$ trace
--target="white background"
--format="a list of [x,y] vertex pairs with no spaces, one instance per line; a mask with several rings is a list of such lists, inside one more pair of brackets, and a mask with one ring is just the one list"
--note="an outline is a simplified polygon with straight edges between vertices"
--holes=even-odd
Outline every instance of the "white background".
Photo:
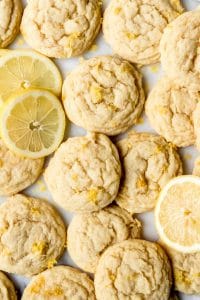
[[[142,72],[144,75],[144,84],[148,92],[162,75],[162,71],[159,64],[142,68]],[[144,229],[144,237],[151,241],[156,241],[158,237],[157,236],[156,231],[154,225],[153,213],[151,212],[149,213],[141,214],[137,216],[143,223]],[[198,154],[197,150],[193,147],[188,147],[179,151],[184,161],[184,170],[185,174],[189,174],[192,172],[193,166],[194,161]],[[46,188],[42,176],[33,186],[25,191],[26,194],[45,199],[52,201],[51,195],[48,192]],[[82,56],[83,58],[87,58],[99,55],[108,54],[112,54],[112,49],[104,42],[101,32],[97,39],[94,43],[98,46],[96,51],[89,51]],[[81,57],[76,57],[78,58],[70,59],[56,60],[57,65],[59,66],[62,73],[63,77],[79,63]],[[76,136],[86,134],[84,130],[68,122],[67,127],[66,137],[71,136]],[[15,283],[16,287],[19,291],[20,296],[29,280],[19,276],[12,275],[11,276]],[[145,131],[154,132],[143,114],[140,124],[133,127],[138,131]],[[182,0],[183,4],[186,10],[191,10],[196,8],[198,4],[198,1],[192,0]],[[19,35],[15,41],[9,48],[23,48],[27,47],[22,37]],[[70,258],[66,251],[64,255],[58,264],[67,264],[72,266],[76,266],[75,265]],[[53,202],[65,220],[67,225],[73,216],[73,215],[65,212],[61,209]],[[180,293],[180,298],[184,300],[200,300],[200,296],[187,296]],[[104,9],[109,1],[110,0],[104,0]],[[0,201],[3,202],[4,198],[0,198]],[[24,0],[24,6],[27,2]]]

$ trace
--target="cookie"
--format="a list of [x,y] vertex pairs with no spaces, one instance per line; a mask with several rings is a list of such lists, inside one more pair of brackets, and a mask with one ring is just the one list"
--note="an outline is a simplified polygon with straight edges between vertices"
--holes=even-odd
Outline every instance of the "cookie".
[[0,48],[4,48],[8,46],[14,39],[18,33],[21,20],[22,12],[22,7],[21,0],[1,0],[0,3],[0,25],[1,23],[0,30]]
[[193,171],[193,175],[199,176],[200,178],[200,157],[197,157],[195,161]]
[[0,138],[0,195],[4,195],[9,196],[17,193],[23,190],[32,184],[39,176],[42,170],[44,162],[44,159],[38,159],[32,160],[34,159],[25,158],[17,156],[9,150],[2,140]]
[[119,151],[122,164],[123,173],[119,193],[116,198],[116,201],[118,205],[132,213],[141,213],[153,209],[161,189],[168,181],[174,177],[182,174],[182,163],[176,150],[172,144],[166,142],[162,137],[147,133],[141,133],[131,132],[128,137],[118,142],[117,146]]
[[131,64],[117,57],[107,56],[99,56],[85,61],[81,64],[66,77],[63,88],[63,98],[65,110],[70,120],[77,125],[82,127],[89,131],[100,132],[109,135],[115,135],[123,132],[136,123],[143,109],[144,101],[144,92],[142,86],[142,76]]
[[107,137],[101,134],[91,133],[84,137],[76,137],[70,138],[60,146],[58,150],[56,151],[45,172],[45,180],[54,200],[65,209],[68,211],[79,212],[87,212],[96,211],[110,204],[115,198],[118,192],[121,174],[121,166],[117,149]]
[[6,272],[15,273],[19,275],[32,276],[52,266],[61,255],[64,249],[66,241],[66,231],[65,226],[61,218],[55,209],[46,201],[28,197],[19,194],[10,198],[0,206],[0,269]]
[[4,273],[0,272],[0,299],[3,300],[17,300],[17,297],[13,283],[8,278]]
[[200,150],[200,117],[199,119],[200,112],[200,101],[197,105],[195,110],[194,111],[193,115],[194,129],[196,137],[196,140],[195,144],[198,150]]
[[59,0],[29,0],[24,12],[21,25],[21,31],[23,36],[26,41],[32,48],[45,55],[50,57],[61,58],[76,56],[82,54],[86,49],[90,47],[98,33],[101,25],[101,3],[97,0],[65,0],[67,1]]
[[50,299],[54,300],[59,299],[68,299],[79,300],[77,299],[86,300],[95,300],[94,286],[92,281],[87,274],[85,274],[73,268],[66,266],[57,266],[38,275],[34,277],[25,289],[21,300],[41,300]]
[[112,0],[105,11],[103,22],[103,31],[105,39],[112,48],[115,53],[127,60],[142,65],[150,64],[159,61],[160,56],[159,51],[159,43],[165,27],[181,13],[184,11],[179,0],[123,0]]
[[199,10],[187,12],[180,16],[170,24],[166,28],[162,37],[160,45],[161,61],[163,67],[168,76],[172,78],[177,80],[177,82],[191,89],[199,90],[200,80],[200,53],[199,49],[200,29],[200,9]]
[[110,247],[104,252],[99,261],[96,272],[94,281],[97,300],[124,299],[140,299],[147,300],[152,299],[167,300],[169,299],[171,284],[171,268],[167,256],[158,244],[140,240],[127,240]]
[[162,243],[161,245],[163,246],[166,251],[168,255],[171,260],[174,279],[175,289],[186,294],[200,294],[200,263],[199,265],[200,259],[200,252],[186,254],[173,250]]
[[147,100],[146,105],[146,113],[152,126],[158,134],[164,137],[167,141],[171,142],[178,147],[184,147],[195,144],[195,139],[193,119],[192,115],[197,105],[200,100],[200,94],[196,91],[191,90],[186,87],[182,87],[172,80],[166,77],[164,77],[158,82],[151,92]]
[[71,257],[78,266],[87,272],[94,273],[99,260],[102,253],[110,246],[116,243],[129,239],[140,238],[141,236],[141,224],[138,220],[134,218],[126,211],[116,206],[111,206],[97,212],[79,214],[74,217],[68,228],[67,239],[68,250]]

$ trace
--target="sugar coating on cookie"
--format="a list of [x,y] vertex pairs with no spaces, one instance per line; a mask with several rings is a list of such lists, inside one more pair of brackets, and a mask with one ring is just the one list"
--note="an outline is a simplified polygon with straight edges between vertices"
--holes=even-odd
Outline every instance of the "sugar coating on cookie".
[[161,242],[162,247],[165,249],[171,261],[175,287],[175,289],[186,294],[200,294],[200,252],[192,253],[186,253],[188,254],[181,253],[168,247]]
[[60,216],[54,208],[46,201],[28,197],[19,194],[10,198],[0,206],[0,262],[1,270],[8,272],[26,276],[32,276],[41,272],[56,263],[57,259],[62,255],[66,241],[66,231],[65,226]]
[[97,300],[124,299],[141,299],[141,294],[143,300],[156,299],[163,300],[167,300],[169,299],[171,284],[171,268],[167,256],[158,244],[140,240],[127,240],[110,247],[104,252],[99,261],[96,272],[94,281]]
[[93,281],[89,277],[88,275],[83,273],[76,269],[66,266],[58,266],[48,270],[47,270],[38,275],[34,277],[25,289],[21,300],[27,300],[50,299],[54,300],[59,299],[67,299],[95,300],[95,294]]
[[121,174],[121,167],[118,152],[114,144],[109,139],[109,138],[101,134],[91,133],[84,137],[76,137],[70,138],[60,146],[58,150],[56,151],[45,172],[45,180],[54,200],[65,209],[68,211],[83,212],[96,211],[110,204],[115,198],[118,192]]
[[66,112],[71,121],[89,131],[100,132],[109,135],[115,135],[123,132],[136,123],[142,111],[144,103],[144,92],[142,86],[142,76],[131,64],[117,57],[107,56],[99,56],[85,61],[80,65],[66,77],[63,88],[63,99]]
[[1,0],[0,3],[0,25],[1,23],[0,30],[0,48],[4,48],[10,44],[14,39],[18,33],[21,19],[22,11],[22,7],[21,0]]
[[91,44],[99,31],[101,24],[101,3],[97,0],[64,0],[29,0],[26,9],[25,7],[21,25],[21,31],[24,38],[31,47],[45,55],[51,57],[61,58],[75,56],[79,55],[85,51]]
[[29,186],[37,179],[41,172],[43,167],[44,162],[44,158],[32,160],[34,159],[24,158],[16,155],[10,151],[0,138],[0,195],[5,195],[7,196],[15,194],[23,190]]
[[129,239],[141,238],[141,233],[142,227],[140,222],[125,210],[119,207],[115,206],[111,206],[97,212],[79,214],[74,217],[68,228],[67,239],[68,250],[71,257],[78,266],[87,272],[94,273],[101,255],[108,247],[116,243]]
[[200,10],[193,11],[187,12],[180,16],[170,24],[166,28],[162,37],[160,45],[161,61],[163,67],[165,71],[169,77],[174,78],[182,85],[184,85],[190,89],[199,90],[200,82],[200,47],[199,43],[200,35]]
[[15,290],[15,288],[13,284],[9,278],[2,272],[0,272],[0,299],[3,300],[17,300],[17,296]]
[[160,57],[159,50],[159,43],[165,27],[173,20],[183,12],[183,9],[179,0],[174,1],[166,0],[112,0],[109,4],[104,14],[103,26],[103,30],[106,41],[110,44],[115,53],[132,62],[142,65],[154,63],[158,61]]
[[195,110],[194,111],[193,115],[194,129],[196,137],[196,141],[195,143],[198,150],[200,150],[200,116],[199,118],[200,114],[200,101],[197,105]]
[[128,137],[118,142],[117,146],[119,151],[122,164],[123,171],[120,189],[116,199],[117,204],[126,209],[132,213],[141,213],[153,209],[161,189],[168,181],[174,177],[182,174],[182,164],[179,156],[175,148],[171,143],[167,143],[162,137],[147,133],[141,133],[131,132]]
[[162,136],[168,141],[179,147],[184,147],[195,144],[195,139],[193,119],[193,113],[197,105],[200,100],[200,94],[196,91],[191,90],[186,87],[182,87],[173,80],[166,77],[164,77],[157,83],[151,92],[147,100],[146,105],[146,113],[152,126],[156,131],[156,132]]
[[193,174],[194,175],[199,176],[200,178],[200,157],[197,157],[194,163]]

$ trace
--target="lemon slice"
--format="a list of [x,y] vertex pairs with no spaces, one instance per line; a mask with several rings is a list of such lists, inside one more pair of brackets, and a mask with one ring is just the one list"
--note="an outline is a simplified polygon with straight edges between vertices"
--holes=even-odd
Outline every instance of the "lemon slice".
[[61,92],[62,81],[60,72],[54,63],[48,58],[36,52],[29,50],[13,50],[8,52],[3,53],[7,55],[0,55],[0,102],[5,101],[9,98],[12,93],[16,93],[16,91],[21,91],[25,90],[29,88],[37,89],[44,89],[48,90],[58,96]]
[[61,103],[54,94],[44,90],[30,90],[22,92],[11,98],[2,106],[1,111],[0,120],[1,136],[8,148],[15,153],[22,156],[32,158],[38,158],[46,156],[55,151],[63,139],[65,127],[65,115]]
[[186,253],[190,253],[200,251],[200,178],[195,176],[191,176],[183,176],[177,177],[171,180],[164,188],[161,192],[155,208],[155,216],[156,226],[161,239],[165,244],[174,249],[181,252]]

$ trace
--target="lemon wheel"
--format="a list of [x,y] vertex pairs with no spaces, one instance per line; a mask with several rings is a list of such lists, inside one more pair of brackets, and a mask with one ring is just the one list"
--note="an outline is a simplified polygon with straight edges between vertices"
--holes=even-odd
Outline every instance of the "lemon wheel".
[[155,214],[156,226],[161,239],[165,244],[174,249],[181,252],[186,253],[190,253],[200,251],[200,178],[196,176],[190,175],[187,175],[173,178],[164,188],[161,192],[155,208]]
[[2,138],[9,149],[19,155],[31,158],[38,158],[46,156],[55,151],[63,139],[65,127],[65,115],[61,103],[55,95],[47,91],[41,90],[30,90],[19,93],[12,97],[2,106],[1,111],[0,125]]
[[0,101],[3,102],[7,100],[13,94],[17,92],[26,90],[30,88],[35,89],[44,89],[48,90],[56,95],[60,95],[62,86],[62,80],[61,75],[58,69],[52,60],[34,51],[30,50],[2,50],[0,54]]

